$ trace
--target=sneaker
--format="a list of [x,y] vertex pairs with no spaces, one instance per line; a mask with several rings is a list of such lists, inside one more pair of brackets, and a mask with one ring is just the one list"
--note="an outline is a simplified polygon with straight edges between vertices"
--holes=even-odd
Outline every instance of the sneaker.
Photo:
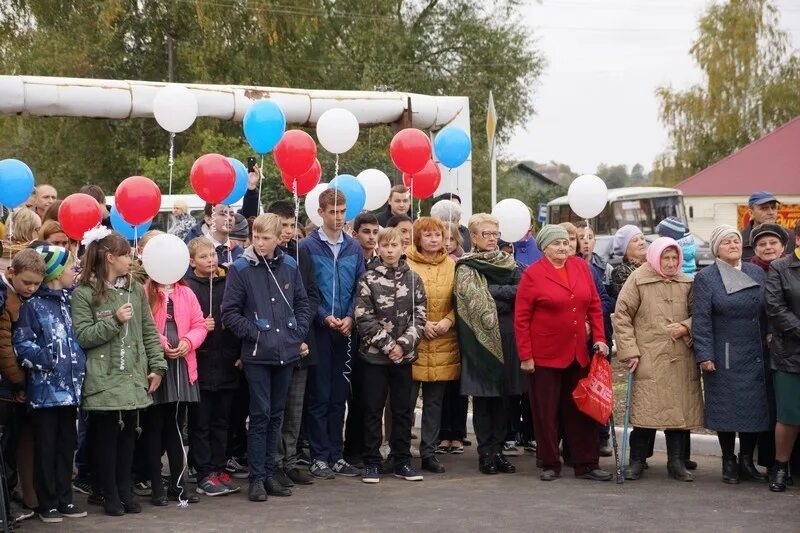
[[328,465],[325,461],[318,460],[314,460],[310,466],[309,471],[311,475],[317,478],[324,479],[335,479],[335,473]]
[[312,477],[302,470],[297,467],[285,470],[287,477],[296,485],[310,485],[314,483]]
[[84,478],[76,477],[72,483],[72,488],[76,491],[81,493],[87,495],[91,494],[92,490],[92,485],[88,480]]
[[10,503],[10,515],[12,522],[17,523],[26,520],[32,517],[36,514],[33,510],[27,508],[19,505],[12,501]]
[[228,472],[223,470],[223,471],[217,474],[217,479],[227,488],[229,493],[235,493],[240,491],[241,487],[233,482],[233,480]]
[[516,442],[512,440],[513,441],[506,441],[503,447],[503,454],[507,456],[516,456],[520,455],[520,451],[517,447]]
[[423,476],[415,469],[408,463],[404,463],[394,468],[394,477],[401,478],[410,481],[423,481]]
[[57,509],[52,509],[48,510],[42,510],[38,512],[38,516],[41,521],[45,523],[59,523],[63,521],[62,516]]
[[532,440],[531,440],[524,443],[524,450],[527,452],[535,453],[537,450],[537,445],[536,441]]
[[[290,488],[294,486],[294,482],[290,479],[282,468],[276,468],[272,475],[272,479],[283,487]],[[265,485],[269,485],[268,484],[265,480]]]
[[86,517],[88,513],[86,511],[82,510],[73,504],[69,504],[65,506],[58,509],[58,511],[63,517],[72,518],[79,518]]
[[299,454],[296,462],[298,465],[309,466],[313,463],[310,457],[310,456],[303,452]]
[[241,464],[241,462],[234,457],[228,459],[225,469],[233,478],[240,479],[245,479],[249,476],[249,472],[247,468]]
[[139,496],[148,496],[152,495],[152,487],[150,481],[142,481],[134,484],[133,488],[133,492]]
[[364,473],[362,477],[362,482],[374,484],[380,482],[380,470],[379,466],[375,465],[367,465],[365,468]]
[[216,474],[212,474],[203,478],[197,486],[195,491],[198,493],[213,497],[228,494],[229,492],[228,488],[221,482]]
[[91,505],[104,506],[105,502],[104,498],[102,495],[92,492],[87,498],[87,503]]
[[361,475],[362,473],[361,469],[356,468],[348,463],[343,459],[339,459],[332,467],[332,471],[336,474],[348,477],[356,477]]
[[248,500],[255,502],[260,502],[267,501],[267,494],[265,489],[263,480],[255,480],[250,483],[250,486],[248,492]]

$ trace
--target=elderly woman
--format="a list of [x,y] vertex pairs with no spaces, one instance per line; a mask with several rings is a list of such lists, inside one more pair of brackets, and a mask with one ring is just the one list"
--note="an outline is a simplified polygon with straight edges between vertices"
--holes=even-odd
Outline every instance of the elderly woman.
[[449,257],[444,245],[445,227],[440,220],[430,217],[421,217],[413,223],[413,245],[406,250],[406,259],[410,268],[419,275],[424,285],[428,306],[423,338],[417,349],[418,358],[412,366],[413,387],[412,396],[415,403],[421,387],[423,396],[422,424],[420,454],[423,469],[435,473],[443,473],[445,469],[435,456],[442,415],[442,406],[448,384],[460,377],[460,359],[455,331],[455,312],[453,306],[453,295],[455,275],[455,262]]
[[537,241],[545,256],[524,271],[517,295],[514,327],[522,370],[528,373],[534,430],[537,440],[537,452],[543,468],[539,478],[548,482],[560,476],[561,465],[558,448],[559,428],[563,431],[570,449],[576,477],[601,481],[611,480],[611,474],[598,467],[597,423],[577,409],[571,395],[579,380],[587,376],[590,357],[587,342],[587,322],[594,338],[594,350],[607,355],[608,349],[604,333],[601,303],[587,263],[573,254],[566,229],[555,225],[545,225],[537,235]]
[[691,348],[691,314],[692,280],[680,270],[683,257],[681,246],[673,238],[662,237],[655,240],[648,249],[645,263],[630,275],[618,297],[613,320],[616,339],[618,361],[627,363],[634,377],[630,413],[634,429],[630,437],[631,463],[625,474],[626,479],[634,480],[640,477],[657,429],[665,429],[668,456],[667,471],[672,478],[682,481],[694,481],[686,468],[684,448],[690,429],[703,426],[703,404],[699,373]]
[[[717,431],[723,457],[722,479],[724,483],[735,484],[742,480],[766,481],[766,476],[758,471],[753,463],[753,453],[759,432],[769,429],[769,417],[763,358],[763,336],[761,325],[764,309],[764,300],[761,288],[765,281],[764,271],[756,265],[742,262],[742,236],[736,228],[723,224],[714,229],[711,236],[711,248],[717,261],[696,274],[694,284],[692,333],[695,349],[695,358],[702,371],[705,396],[705,427]],[[735,453],[735,437],[739,433],[739,458]]]
[[[775,465],[771,473],[769,489],[774,492],[784,492],[789,476],[788,463],[800,429],[800,237],[796,237],[796,248],[789,256],[774,261],[767,275],[765,300],[771,334],[771,361],[774,372],[774,386],[777,409],[777,423],[775,429]],[[795,229],[795,234],[800,236],[800,222]]]
[[502,454],[508,423],[507,397],[521,395],[522,381],[514,338],[514,306],[521,270],[512,256],[497,249],[500,236],[498,218],[481,212],[472,216],[468,224],[474,252],[465,254],[456,264],[455,296],[458,339],[462,359],[461,394],[473,396],[473,422],[478,445],[479,469],[483,474],[513,473],[516,469]]
[[619,293],[628,277],[637,268],[646,261],[646,255],[647,243],[643,233],[639,228],[633,225],[625,225],[616,232],[613,239],[613,255],[622,257],[622,262],[614,267],[611,273],[611,277],[612,297],[616,297]]
[[174,204],[172,212],[172,222],[167,232],[177,236],[183,240],[189,232],[198,222],[190,215],[186,202],[177,199]]

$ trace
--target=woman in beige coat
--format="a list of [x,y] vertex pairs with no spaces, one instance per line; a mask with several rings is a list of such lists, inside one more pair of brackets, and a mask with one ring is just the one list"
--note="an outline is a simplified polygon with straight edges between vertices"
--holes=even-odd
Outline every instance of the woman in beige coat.
[[631,463],[625,474],[626,479],[638,479],[642,474],[652,438],[657,429],[665,429],[668,458],[667,470],[672,478],[683,481],[694,480],[684,464],[687,457],[686,443],[690,429],[703,426],[703,404],[699,373],[691,348],[691,314],[692,280],[681,272],[682,252],[677,242],[670,238],[663,237],[655,240],[647,250],[647,262],[633,272],[625,283],[618,297],[613,322],[619,361],[627,362],[634,376],[630,412],[633,429],[630,438]]

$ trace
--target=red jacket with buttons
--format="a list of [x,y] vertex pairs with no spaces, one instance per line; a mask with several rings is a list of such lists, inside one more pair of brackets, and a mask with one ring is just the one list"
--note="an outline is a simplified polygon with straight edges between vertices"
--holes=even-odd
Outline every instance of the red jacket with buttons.
[[548,258],[543,258],[526,269],[518,286],[515,308],[515,333],[520,361],[533,359],[536,366],[555,368],[567,368],[575,359],[584,368],[590,361],[587,345],[586,322],[590,324],[594,342],[605,342],[601,304],[592,275],[586,262],[576,257],[570,257],[565,265],[569,280],[568,287]]

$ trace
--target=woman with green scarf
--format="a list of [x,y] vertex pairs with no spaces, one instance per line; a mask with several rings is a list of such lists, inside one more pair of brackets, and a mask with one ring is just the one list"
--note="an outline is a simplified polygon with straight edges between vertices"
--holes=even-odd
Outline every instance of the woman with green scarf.
[[457,260],[455,277],[456,323],[462,360],[461,395],[473,397],[473,423],[478,443],[479,469],[483,474],[514,473],[516,468],[501,454],[507,431],[508,397],[522,394],[522,379],[514,336],[514,304],[521,271],[513,256],[497,249],[500,236],[498,219],[490,214],[474,214],[469,221],[468,227],[474,249]]

